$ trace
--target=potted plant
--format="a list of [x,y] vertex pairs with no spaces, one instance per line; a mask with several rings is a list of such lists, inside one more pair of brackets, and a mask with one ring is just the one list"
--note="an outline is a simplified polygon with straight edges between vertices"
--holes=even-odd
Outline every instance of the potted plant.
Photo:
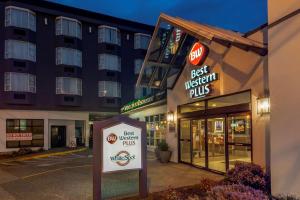
[[162,140],[159,144],[158,146],[159,150],[159,159],[162,163],[166,163],[170,161],[171,155],[171,153],[173,152],[169,151],[169,147],[166,141],[164,140]]

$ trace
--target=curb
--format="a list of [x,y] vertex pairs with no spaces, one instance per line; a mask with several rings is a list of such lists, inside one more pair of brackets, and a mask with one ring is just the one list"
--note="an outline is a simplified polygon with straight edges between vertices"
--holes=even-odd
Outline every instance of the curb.
[[0,161],[0,163],[10,162],[15,161],[23,161],[35,159],[44,158],[52,156],[63,156],[69,154],[75,153],[82,152],[87,150],[86,146],[85,148],[76,149],[74,150],[70,150],[59,152],[55,152],[47,153],[36,155],[22,157],[9,159]]

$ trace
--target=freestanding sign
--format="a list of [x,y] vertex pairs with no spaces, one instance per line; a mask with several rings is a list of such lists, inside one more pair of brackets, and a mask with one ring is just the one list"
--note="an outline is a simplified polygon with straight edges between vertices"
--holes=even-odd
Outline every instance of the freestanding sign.
[[103,173],[110,173],[131,170],[139,170],[139,193],[141,198],[147,197],[147,176],[146,155],[147,151],[146,136],[146,126],[144,122],[134,120],[122,115],[120,115],[104,121],[95,122],[93,130],[93,153],[94,157],[93,164],[93,200],[100,200],[102,196],[101,193],[101,178]]

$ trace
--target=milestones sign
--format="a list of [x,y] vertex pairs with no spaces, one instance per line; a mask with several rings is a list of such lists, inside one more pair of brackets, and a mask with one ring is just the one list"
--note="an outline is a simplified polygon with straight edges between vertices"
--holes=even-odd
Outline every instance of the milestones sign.
[[142,165],[141,160],[142,162],[141,155],[141,129],[122,123],[117,125],[103,130],[103,165],[102,172],[110,172],[124,170],[137,169],[141,169]]
[[94,123],[93,132],[93,153],[94,157],[93,162],[93,199],[98,200],[102,199],[101,184],[102,177],[104,173],[113,173],[131,170],[139,170],[139,190],[140,198],[145,198],[147,195],[147,168],[146,157],[147,151],[146,128],[145,122],[141,122],[137,120],[131,119],[127,116],[119,115],[104,121],[98,121]]

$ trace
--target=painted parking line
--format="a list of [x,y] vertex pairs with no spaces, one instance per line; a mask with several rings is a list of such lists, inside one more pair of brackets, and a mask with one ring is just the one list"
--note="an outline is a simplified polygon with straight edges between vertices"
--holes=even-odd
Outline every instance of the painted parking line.
[[87,165],[83,165],[68,167],[64,167],[55,169],[49,170],[42,172],[29,175],[21,177],[21,179],[25,179],[32,178],[38,176],[47,174],[63,170],[68,169],[82,168],[86,167],[90,167],[93,165],[91,164],[85,164]]

